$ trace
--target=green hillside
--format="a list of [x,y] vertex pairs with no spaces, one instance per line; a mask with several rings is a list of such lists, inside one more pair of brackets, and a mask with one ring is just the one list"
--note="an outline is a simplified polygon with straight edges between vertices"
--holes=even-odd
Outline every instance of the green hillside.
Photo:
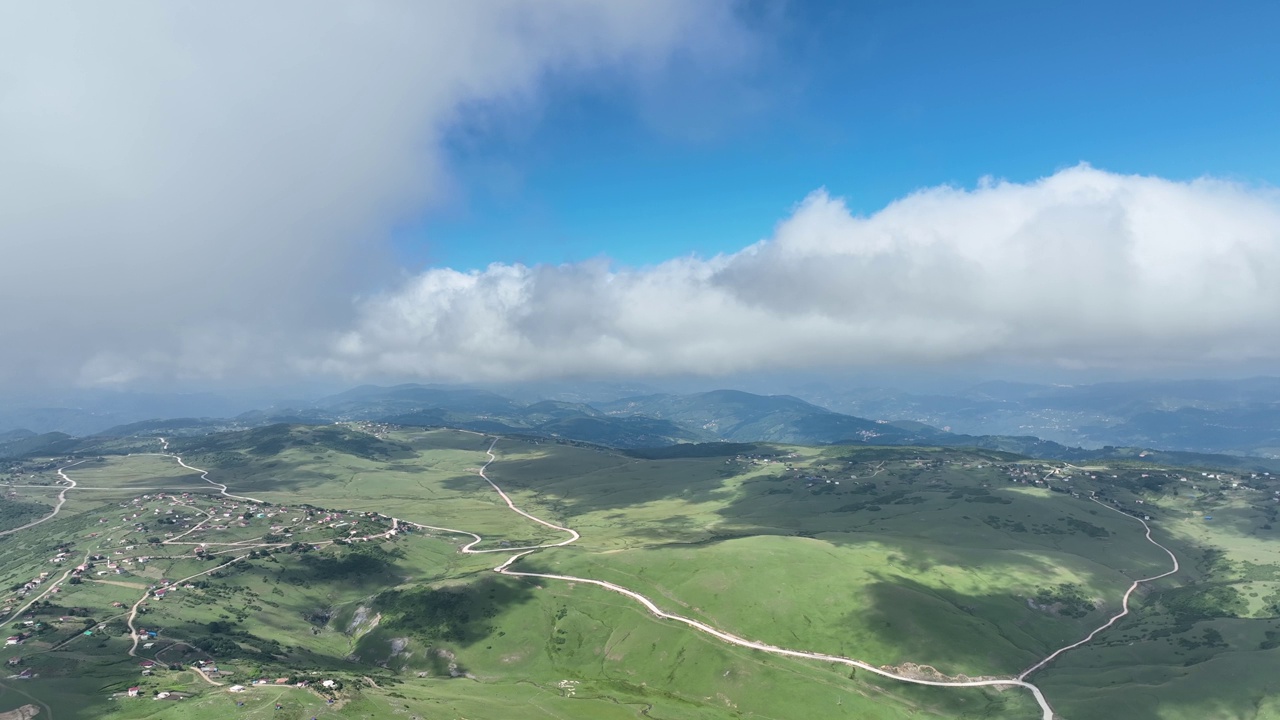
[[[508,554],[459,555],[467,536],[395,525],[392,520],[477,532],[490,550],[563,541],[565,534],[515,515],[476,473],[493,438],[471,433],[358,423],[323,427],[278,426],[187,440],[175,448],[239,500],[161,455],[107,455],[64,470],[79,486],[56,519],[0,539],[0,585],[9,589],[7,623],[30,636],[0,655],[36,677],[0,679],[0,712],[35,701],[54,718],[282,717],[565,718],[1036,718],[1040,710],[1025,690],[913,686],[829,663],[787,658],[735,646],[648,613],[632,599],[583,583],[505,577],[491,572]],[[1264,674],[1280,643],[1280,559],[1271,479],[1251,473],[1193,473],[1132,464],[1083,468],[986,451],[902,447],[746,445],[691,446],[690,456],[662,458],[531,439],[504,438],[487,473],[525,511],[582,533],[579,542],[524,557],[514,569],[603,580],[640,592],[668,611],[775,646],[853,657],[880,666],[929,665],[943,676],[1012,676],[1114,616],[1131,579],[1168,570],[1168,556],[1145,540],[1141,523],[1114,509],[1151,516],[1156,538],[1185,560],[1183,572],[1138,591],[1130,617],[1031,677],[1063,718],[1204,718],[1278,718]],[[10,500],[25,507],[52,504],[59,462],[34,460],[10,466]],[[22,609],[69,569],[50,561],[60,551],[75,559],[102,556],[80,579]],[[142,600],[135,624],[158,631],[129,657],[128,610]],[[212,685],[189,668],[202,660],[217,666]],[[16,589],[43,571],[51,577],[20,598]],[[123,696],[135,684],[146,697],[173,691],[163,702]],[[143,659],[160,663],[143,677]]]

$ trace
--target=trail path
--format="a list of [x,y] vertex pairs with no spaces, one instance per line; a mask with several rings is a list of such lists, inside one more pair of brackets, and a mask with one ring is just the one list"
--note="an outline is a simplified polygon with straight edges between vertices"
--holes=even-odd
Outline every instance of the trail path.
[[8,624],[12,622],[37,602],[41,600],[64,582],[66,581],[73,571],[73,568],[66,570],[63,576],[56,581],[50,584],[48,588],[14,612],[10,617],[3,621],[3,624]]
[[485,471],[497,458],[493,451],[497,442],[496,438],[487,450],[488,460],[478,473],[493,488],[513,511],[543,526],[569,534],[569,538],[561,542],[521,548],[473,549],[484,539],[476,533],[439,527],[421,526],[425,528],[472,536],[473,540],[461,548],[462,553],[473,554],[516,551],[493,570],[507,576],[538,578],[593,585],[623,595],[636,601],[657,617],[681,623],[727,643],[782,656],[836,663],[864,670],[886,678],[908,683],[940,687],[1023,687],[1032,693],[1042,711],[1042,720],[1055,720],[1053,710],[1038,687],[1022,679],[934,680],[905,676],[853,658],[785,648],[743,638],[694,619],[666,612],[644,595],[610,582],[573,576],[523,572],[511,569],[512,565],[522,558],[543,549],[565,546],[579,539],[580,534],[569,528],[560,526],[532,515],[518,508],[504,491],[488,477]]
[[1106,623],[1094,630],[1081,640],[1077,642],[1059,649],[1023,672],[1018,676],[1018,680],[1023,680],[1050,663],[1060,655],[1090,642],[1096,635],[1110,627],[1119,620],[1129,614],[1129,601],[1131,596],[1142,583],[1154,581],[1171,575],[1179,571],[1180,567],[1179,562],[1175,554],[1163,545],[1155,541],[1151,535],[1151,529],[1147,522],[1091,497],[1092,501],[1115,512],[1125,515],[1142,524],[1145,530],[1146,539],[1168,554],[1173,563],[1173,568],[1167,572],[1133,581],[1131,585],[1123,595],[1121,612],[1110,618]]
[[[200,473],[201,479],[219,489],[221,495],[231,498],[256,503],[266,503],[261,499],[228,493],[226,485],[208,479],[208,471],[186,464],[180,456],[166,452],[159,453],[137,453],[141,455],[153,455],[171,458],[182,467]],[[130,609],[126,623],[133,641],[128,653],[131,657],[135,657],[140,640],[135,624],[140,609],[151,594],[148,590]],[[169,587],[177,587],[194,579],[220,570],[248,557],[247,552],[219,565],[170,583]],[[392,528],[387,531],[350,539],[352,541],[363,541],[388,537],[397,530],[400,521],[392,517]],[[288,543],[261,543],[250,545],[242,545],[236,542],[237,547],[229,548],[226,552],[251,550],[261,547],[280,547]],[[211,513],[206,512],[207,518],[180,535],[163,542],[162,544],[172,543],[199,529],[213,517]],[[163,450],[168,450],[168,442],[163,438],[159,438]],[[212,680],[200,673],[206,680],[215,685],[223,685]],[[334,541],[324,541],[313,545],[330,545]],[[176,543],[184,545],[196,543]]]
[[[70,490],[76,488],[76,482],[67,477],[64,473],[64,469],[86,462],[83,459],[65,466],[57,470],[58,475],[70,485],[62,487],[58,495],[58,500],[52,512],[48,515],[40,519],[6,531],[0,532],[0,537],[6,536],[39,525],[52,519],[58,515],[66,501],[66,493]],[[52,488],[53,486],[40,486]]]
[[226,485],[209,479],[207,470],[194,467],[186,464],[180,456],[167,452],[169,445],[164,437],[157,438],[162,446],[162,453],[137,453],[141,455],[155,455],[172,458],[182,467],[200,474],[201,479],[219,490],[220,494],[226,497],[256,503],[264,503],[265,501],[253,497],[230,494]]
[[[12,622],[33,605],[50,594],[69,578],[75,570],[75,566],[70,566],[58,580],[50,583],[47,588],[16,611],[8,618],[2,622],[7,625]],[[88,563],[89,559],[93,554],[95,550],[91,549],[87,551],[80,565]],[[58,510],[55,510],[55,516]]]
[[[198,647],[186,642],[181,641],[177,641],[169,644],[155,653],[156,662],[160,662],[160,655],[164,652],[170,649],[180,647],[186,647],[196,651],[208,657],[212,657]],[[194,664],[189,664],[186,668],[193,671],[206,682],[214,686],[222,687],[225,683],[216,681],[207,675],[204,669]]]
[[[209,511],[205,511],[195,508],[197,511],[205,514],[205,519],[197,522],[191,528],[180,534],[162,541],[160,544],[165,545],[174,544],[182,538],[201,529],[204,529],[205,525],[215,518],[214,512]],[[177,543],[180,544],[197,544],[195,543]]]
[[[141,639],[138,634],[134,623],[139,612],[140,607],[149,598],[149,592],[143,595],[131,608],[127,618],[127,626],[133,639],[131,648],[127,653],[132,657],[136,657],[136,650]],[[248,556],[247,554],[234,558],[227,562],[200,572],[170,583],[170,587],[177,587],[191,580],[211,573],[226,567]]]

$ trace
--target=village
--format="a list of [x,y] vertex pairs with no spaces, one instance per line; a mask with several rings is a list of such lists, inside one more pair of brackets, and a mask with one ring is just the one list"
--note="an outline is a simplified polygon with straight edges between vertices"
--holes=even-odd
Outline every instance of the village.
[[[98,654],[127,662],[137,676],[100,688],[116,704],[145,700],[172,702],[218,696],[237,703],[265,701],[264,687],[311,697],[313,702],[341,706],[352,690],[369,680],[362,675],[306,664],[305,655],[283,645],[288,635],[245,618],[281,607],[272,597],[335,579],[318,570],[334,566],[333,559],[362,547],[376,553],[400,552],[394,541],[404,534],[424,530],[384,514],[319,507],[304,503],[270,503],[227,494],[226,487],[134,490],[96,486],[83,477],[77,497],[106,492],[95,509],[78,513],[71,533],[52,523],[23,537],[42,544],[0,597],[0,621],[11,624],[3,658],[12,681],[37,682],[64,672],[50,657],[57,651]],[[767,483],[762,494],[790,494],[821,513],[886,512],[879,515],[833,516],[842,528],[915,511],[907,506],[921,503],[990,505],[994,512],[1016,494],[1050,497],[1049,493],[1103,502],[1139,519],[1150,519],[1156,505],[1145,506],[1144,495],[1169,493],[1208,503],[1218,496],[1250,493],[1280,504],[1267,473],[1195,472],[1160,469],[1081,467],[1058,461],[1014,460],[993,453],[899,449],[840,452],[778,449],[737,455],[727,460],[726,477],[744,477],[742,482]],[[1106,532],[1088,521],[1034,522],[981,513],[972,518],[1003,532],[1049,534]],[[75,487],[49,477],[47,470],[28,473],[1,487],[13,492]],[[298,633],[340,632],[348,624],[318,613],[313,625],[274,625]],[[58,474],[77,458],[51,463]]]
[[[802,490],[806,495],[823,496],[834,502],[841,496],[866,496],[864,500],[832,505],[832,511],[880,510],[883,505],[922,503],[922,492],[949,490],[951,499],[972,503],[1005,503],[1004,499],[990,491],[1002,484],[1035,488],[1080,499],[1096,499],[1140,520],[1152,520],[1154,511],[1149,501],[1164,493],[1189,500],[1205,522],[1213,522],[1213,510],[1233,497],[1252,498],[1272,520],[1280,519],[1280,495],[1270,471],[1237,472],[1176,470],[1141,466],[1146,453],[1137,456],[1138,462],[1105,467],[1079,467],[1063,461],[1002,459],[996,453],[986,460],[963,452],[919,452],[903,449],[882,449],[836,457],[805,457],[795,451],[764,451],[737,455],[725,461],[730,473],[753,473],[761,480],[780,484],[765,491],[769,495],[793,495]],[[953,488],[946,478],[948,467],[983,473],[987,479],[977,487]],[[1005,523],[988,516],[984,521],[1003,530],[1053,532],[1046,527],[1029,531],[1016,522]]]
[[[232,657],[230,667],[187,637],[171,637],[163,626],[148,621],[162,602],[168,604],[177,593],[191,595],[190,606],[199,609],[206,601],[200,599],[213,589],[208,582],[254,558],[265,558],[274,553],[296,554],[373,541],[389,541],[413,529],[384,514],[321,508],[306,504],[271,504],[224,497],[209,491],[155,491],[104,504],[98,512],[86,515],[78,537],[59,539],[43,557],[30,559],[46,567],[7,587],[0,599],[0,620],[11,627],[5,642],[7,680],[38,680],[41,665],[51,651],[123,638],[127,655],[137,657],[141,682],[110,695],[122,699],[143,697],[176,702],[192,694],[174,689],[165,674],[191,672],[208,685],[230,693],[242,693],[263,685],[292,687],[320,694],[330,704],[340,701],[341,677],[316,677],[317,671],[277,667],[290,672],[230,680],[242,673]],[[42,474],[61,465],[56,462],[13,468],[5,487],[41,485]]]

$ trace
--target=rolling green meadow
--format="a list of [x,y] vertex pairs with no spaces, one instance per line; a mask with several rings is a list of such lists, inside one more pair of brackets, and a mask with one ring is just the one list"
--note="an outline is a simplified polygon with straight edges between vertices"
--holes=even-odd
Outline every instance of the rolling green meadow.
[[[393,525],[391,519],[479,533],[483,550],[559,542],[565,535],[513,513],[478,474],[493,438],[470,432],[355,425],[280,426],[173,441],[171,448],[238,499],[160,454],[89,457],[65,471],[78,485],[56,518],[0,539],[0,580],[10,633],[31,633],[21,644],[3,648],[0,712],[33,703],[45,718],[610,718],[711,719],[746,718],[1037,718],[1040,710],[1022,689],[932,688],[898,682],[830,663],[786,658],[732,645],[650,614],[632,599],[586,584],[494,574],[508,553],[460,554],[470,536]],[[582,533],[577,544],[531,553],[514,569],[605,580],[637,591],[670,611],[756,641],[955,677],[1010,677],[1114,616],[1131,581],[1167,571],[1171,562],[1129,514],[1150,517],[1154,537],[1180,557],[1181,572],[1138,589],[1128,617],[1030,677],[1065,719],[1280,718],[1271,669],[1280,657],[1280,532],[1274,528],[1279,485],[1268,476],[1123,464],[1085,468],[988,451],[926,448],[731,446],[696,457],[657,457],[552,441],[500,437],[487,473],[525,511]],[[49,458],[11,468],[0,532],[52,511],[59,463]],[[130,655],[129,613],[137,603],[135,627],[153,630]],[[94,556],[93,567],[71,579],[70,567]],[[23,584],[47,571],[49,578],[19,597]]]

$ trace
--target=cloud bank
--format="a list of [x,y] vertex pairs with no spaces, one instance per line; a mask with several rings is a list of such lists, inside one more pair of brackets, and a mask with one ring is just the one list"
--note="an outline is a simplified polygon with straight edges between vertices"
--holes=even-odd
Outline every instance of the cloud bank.
[[710,375],[765,369],[877,366],[976,360],[1081,367],[1189,367],[1249,360],[1280,360],[1280,193],[1218,180],[1183,182],[1111,173],[1081,165],[1028,184],[984,181],[975,189],[931,188],[909,195],[869,217],[853,216],[843,202],[820,190],[811,195],[766,239],[734,254],[707,259],[679,258],[645,269],[614,269],[602,261],[556,266],[493,265],[481,272],[430,269],[396,291],[360,302],[355,327],[335,341],[330,355],[311,364],[324,372],[460,380],[687,373]]
[[327,2],[283,0],[276,2],[10,3],[0,10],[0,297],[6,311],[0,314],[0,382],[77,378],[89,384],[161,377],[218,377],[280,369],[289,354],[322,351],[325,332],[353,320],[352,295],[393,274],[385,247],[388,228],[437,201],[449,189],[438,143],[443,132],[478,112],[526,112],[549,76],[619,83],[671,71],[670,62],[720,64],[743,39],[728,3],[673,0],[538,0]]
[[651,87],[669,73],[730,64],[751,41],[729,2],[586,0],[361,3],[283,0],[270,3],[32,3],[0,9],[0,386],[43,380],[101,385],[197,378],[268,380],[301,376],[461,380],[731,373],[760,370],[994,361],[1079,367],[1146,368],[1280,360],[1280,194],[1212,178],[1185,183],[1076,167],[1028,184],[987,181],[972,189],[938,187],[915,193],[868,217],[853,216],[840,200],[816,191],[779,224],[773,236],[728,256],[678,258],[647,268],[617,268],[604,261],[557,266],[496,265],[471,274],[436,268],[369,296],[398,273],[387,252],[388,229],[440,201],[451,190],[440,138],[478,115],[534,112],[548,80]]

